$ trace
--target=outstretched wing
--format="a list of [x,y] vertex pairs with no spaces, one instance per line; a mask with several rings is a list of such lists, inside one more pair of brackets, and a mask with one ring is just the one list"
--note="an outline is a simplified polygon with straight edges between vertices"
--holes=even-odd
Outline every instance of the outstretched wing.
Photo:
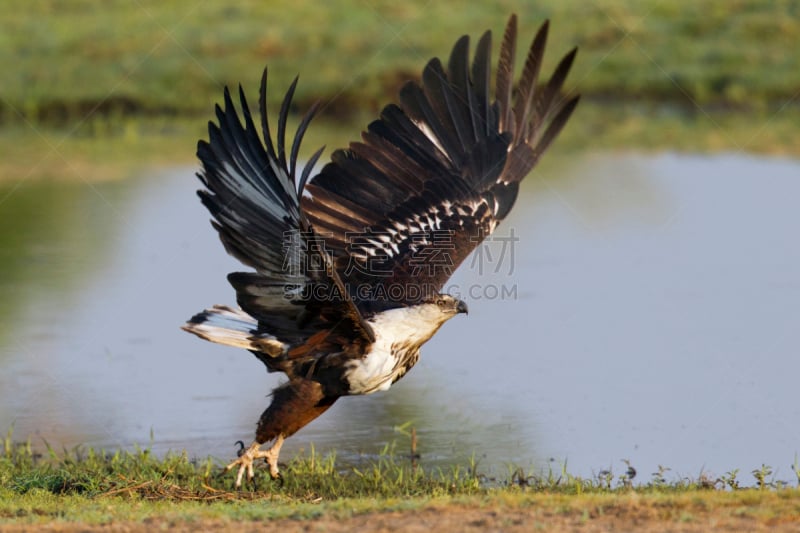
[[209,141],[199,141],[197,153],[204,168],[198,175],[206,188],[197,192],[214,219],[212,223],[227,251],[256,272],[233,272],[227,277],[236,290],[238,303],[244,311],[257,320],[258,329],[290,344],[301,342],[320,331],[335,330],[337,335],[347,333],[352,341],[356,338],[373,339],[373,333],[346,294],[329,257],[300,210],[299,196],[312,168],[322,151],[316,152],[303,169],[298,182],[296,174],[298,152],[303,135],[317,108],[313,107],[302,120],[294,137],[288,159],[286,155],[286,126],[289,109],[297,80],[292,84],[283,101],[279,116],[275,147],[271,138],[266,110],[267,70],[262,77],[259,104],[262,126],[263,144],[259,137],[241,86],[239,94],[243,125],[234,106],[228,88],[224,94],[224,108],[216,107],[218,125],[209,121]]
[[516,198],[520,181],[527,175],[567,121],[578,101],[578,97],[564,98],[560,92],[577,50],[570,51],[561,61],[546,86],[537,85],[548,29],[547,22],[540,28],[530,48],[517,89],[512,88],[517,28],[516,15],[511,15],[501,46],[494,101],[490,100],[491,32],[486,32],[479,40],[471,67],[469,61],[469,39],[465,36],[456,42],[446,68],[434,57],[423,70],[422,83],[409,82],[401,89],[399,105],[389,105],[349,149],[333,152],[332,160],[309,183],[300,205],[317,233],[322,236],[340,274],[354,298],[360,301],[387,299],[414,303],[439,292],[454,270],[509,212]]

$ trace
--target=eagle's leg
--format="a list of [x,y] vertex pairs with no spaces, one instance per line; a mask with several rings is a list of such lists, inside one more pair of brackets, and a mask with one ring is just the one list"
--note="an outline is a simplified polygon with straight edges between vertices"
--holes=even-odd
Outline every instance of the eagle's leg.
[[[228,465],[225,470],[229,471],[235,466],[239,466],[235,487],[238,489],[241,485],[242,478],[246,470],[248,480],[254,480],[253,462],[261,457],[266,460],[270,470],[270,476],[274,479],[280,477],[278,466],[278,457],[284,439],[292,435],[328,409],[336,400],[338,396],[326,396],[320,383],[309,380],[295,378],[273,391],[272,403],[262,414],[257,427],[255,442],[241,454],[239,458]],[[261,451],[260,445],[274,439],[274,443],[269,450]]]
[[252,443],[248,448],[242,451],[239,458],[226,466],[225,470],[226,472],[238,465],[239,469],[237,475],[235,486],[237,489],[240,487],[243,476],[246,470],[248,480],[253,480],[254,476],[253,466],[253,462],[261,458],[265,459],[270,469],[270,475],[274,480],[280,476],[277,464],[279,453],[284,440],[283,436],[279,435],[269,450],[264,451],[260,450],[261,444],[257,441]]

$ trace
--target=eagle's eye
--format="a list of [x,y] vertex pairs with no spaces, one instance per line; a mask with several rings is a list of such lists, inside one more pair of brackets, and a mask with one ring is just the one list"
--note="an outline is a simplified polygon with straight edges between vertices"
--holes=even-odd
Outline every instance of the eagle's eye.
[[443,298],[437,298],[436,301],[437,306],[441,307],[445,305],[446,303],[445,299]]

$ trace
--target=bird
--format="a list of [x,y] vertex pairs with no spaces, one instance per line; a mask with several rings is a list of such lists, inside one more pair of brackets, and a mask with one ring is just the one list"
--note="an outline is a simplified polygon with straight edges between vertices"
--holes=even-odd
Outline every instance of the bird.
[[328,410],[341,397],[386,391],[419,361],[421,347],[451,318],[468,312],[467,303],[441,291],[451,274],[512,209],[522,181],[567,123],[580,98],[565,92],[564,83],[578,51],[574,48],[563,56],[546,83],[539,80],[550,21],[541,24],[526,55],[519,81],[514,80],[518,26],[516,13],[509,17],[502,37],[492,96],[491,30],[481,34],[471,57],[469,35],[458,38],[446,63],[434,56],[423,68],[421,78],[402,84],[396,103],[387,104],[356,141],[331,153],[330,160],[315,172],[323,146],[298,169],[300,144],[321,103],[312,105],[299,122],[290,145],[287,141],[287,123],[298,78],[293,80],[280,105],[274,142],[267,114],[267,67],[262,73],[258,103],[260,135],[240,84],[238,112],[228,87],[224,87],[224,105],[215,105],[216,122],[208,121],[208,139],[198,141],[200,197],[226,251],[251,271],[228,274],[238,306],[214,305],[190,318],[182,328],[204,340],[249,350],[272,372],[284,373],[286,379],[271,393],[271,402],[258,420],[254,440],[224,471],[238,468],[234,487],[240,488],[244,474],[254,483],[254,462],[263,458],[273,479],[281,478],[278,462],[282,442]]

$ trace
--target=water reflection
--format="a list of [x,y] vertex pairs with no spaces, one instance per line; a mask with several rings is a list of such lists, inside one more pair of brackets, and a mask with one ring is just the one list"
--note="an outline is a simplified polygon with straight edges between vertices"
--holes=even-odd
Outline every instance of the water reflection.
[[[792,233],[799,224],[800,162],[732,156],[595,156],[566,162],[548,161],[527,181],[514,211],[497,235],[515,237],[513,262],[497,241],[480,261],[468,260],[450,285],[470,302],[470,316],[454,319],[427,345],[418,367],[388,393],[365,398],[346,398],[287,444],[287,456],[312,442],[322,451],[335,448],[342,459],[376,452],[387,442],[403,438],[394,428],[410,420],[418,430],[423,461],[439,465],[463,460],[475,453],[486,472],[503,473],[507,462],[541,466],[550,458],[568,460],[570,471],[585,475],[610,466],[621,473],[623,457],[631,460],[644,478],[662,464],[685,476],[772,464],[785,479],[792,476],[788,466],[800,446],[800,408],[795,400],[800,290],[800,245]],[[111,448],[149,442],[152,430],[154,450],[187,449],[191,455],[232,457],[235,439],[248,439],[278,377],[264,373],[248,353],[203,342],[177,329],[185,318],[207,305],[234,301],[224,275],[240,266],[224,254],[195,195],[192,169],[178,169],[137,181],[93,186],[41,184],[18,189],[0,207],[0,430],[14,425],[16,437],[68,447],[81,443]],[[499,286],[515,298],[495,298]]]

